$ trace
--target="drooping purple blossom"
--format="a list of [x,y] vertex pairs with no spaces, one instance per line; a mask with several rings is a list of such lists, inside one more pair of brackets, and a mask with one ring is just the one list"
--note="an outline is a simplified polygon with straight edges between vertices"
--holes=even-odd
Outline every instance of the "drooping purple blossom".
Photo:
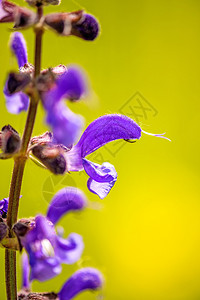
[[84,122],[83,117],[72,112],[63,102],[63,98],[67,98],[74,101],[80,99],[85,92],[86,88],[85,80],[81,72],[76,68],[69,68],[66,72],[61,75],[56,81],[55,86],[48,92],[44,95],[43,100],[43,104],[45,109],[47,113],[46,120],[47,124],[52,128],[54,139],[56,143],[65,145],[66,147],[70,147],[76,142],[80,135]]
[[[7,86],[7,81],[4,88],[4,93],[6,100],[6,106],[8,111],[13,114],[17,114],[28,109],[29,102],[29,98],[26,94],[21,91],[11,94]],[[17,59],[19,68],[22,68],[27,62],[27,54],[26,43],[23,36],[20,32],[16,32],[12,34],[10,42],[10,47]]]
[[29,256],[29,262],[31,267],[30,280],[36,279],[40,281],[45,281],[57,275],[61,272],[61,263],[72,264],[76,262],[80,257],[84,247],[82,237],[76,233],[72,233],[65,239],[57,235],[54,226],[64,214],[70,211],[77,211],[82,209],[86,204],[86,199],[83,193],[79,190],[75,188],[71,188],[67,188],[62,190],[55,195],[50,205],[47,213],[47,217],[40,215],[36,216],[34,228],[27,233],[26,236],[21,239],[22,244],[25,248]]
[[68,152],[66,154],[67,163],[68,167],[68,171],[80,171],[84,168],[86,172],[90,177],[88,181],[88,187],[90,191],[96,194],[102,199],[107,195],[115,183],[117,179],[117,173],[115,170],[114,166],[108,163],[104,163],[103,165],[95,164],[85,159],[86,156],[92,153],[104,145],[110,142],[118,139],[131,140],[140,139],[142,131],[138,124],[137,124],[131,119],[125,116],[117,114],[112,114],[110,115],[102,116],[91,123],[86,129],[83,133],[78,143]]
[[103,283],[103,277],[101,273],[97,270],[93,268],[83,268],[74,273],[67,281],[63,286],[61,290],[58,295],[59,296],[59,300],[71,300],[81,292],[85,290],[96,290],[102,287]]
[[85,196],[82,191],[76,188],[72,187],[68,187],[64,188],[58,192],[56,194],[53,198],[48,208],[47,214],[47,218],[55,225],[60,219],[62,216],[72,211],[79,211],[83,209],[86,205],[87,201]]
[[29,262],[31,267],[30,280],[36,279],[40,281],[44,281],[49,279],[57,275],[61,272],[61,263],[71,264],[75,262],[79,259],[81,255],[83,250],[83,246],[82,237],[75,233],[70,234],[68,238],[64,239],[56,235],[56,233],[53,224],[45,217],[41,215],[37,215],[35,219],[35,227],[31,231],[27,233],[26,237],[23,239],[22,243],[29,255]]

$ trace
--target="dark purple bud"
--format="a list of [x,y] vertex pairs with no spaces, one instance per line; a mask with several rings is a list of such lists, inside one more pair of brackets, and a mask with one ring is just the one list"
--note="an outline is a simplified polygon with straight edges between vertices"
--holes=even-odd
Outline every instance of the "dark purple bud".
[[82,18],[76,23],[73,23],[72,25],[72,29],[71,34],[81,38],[85,40],[92,41],[98,36],[99,30],[99,25],[97,21],[92,15],[88,14],[83,14]]
[[6,84],[5,88],[4,93],[11,95],[18,92],[22,91],[31,81],[31,79],[30,75],[21,73],[15,73],[13,72],[9,74]]
[[4,222],[0,222],[0,242],[7,236],[9,231],[7,226]]
[[59,145],[55,145],[47,143],[42,143],[37,145],[36,145],[31,148],[32,154],[48,169],[53,173],[56,174],[61,174],[65,173],[67,169],[67,165],[64,153],[66,152],[66,149]]
[[60,292],[59,293],[59,300],[69,300],[73,299],[76,295],[85,290],[96,290],[102,287],[103,283],[103,278],[101,273],[97,270],[93,268],[83,268],[72,275],[69,279],[63,286]]
[[19,151],[21,143],[21,140],[18,133],[12,126],[8,125],[7,125],[3,127],[0,133],[0,147],[4,154],[13,154]]

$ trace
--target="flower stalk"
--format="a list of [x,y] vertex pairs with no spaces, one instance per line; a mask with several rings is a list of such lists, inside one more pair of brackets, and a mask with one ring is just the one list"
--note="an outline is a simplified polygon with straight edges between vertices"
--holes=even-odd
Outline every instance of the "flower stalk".
[[[27,157],[27,150],[31,137],[33,129],[36,116],[38,103],[39,99],[39,95],[36,92],[31,98],[25,127],[22,140],[21,149],[19,155],[15,158],[13,171],[10,189],[9,198],[9,203],[7,217],[7,223],[9,230],[9,236],[14,238],[14,233],[12,230],[13,225],[16,223],[17,219],[19,203],[23,174]],[[16,252],[10,249],[5,249],[5,272],[6,282],[7,300],[17,300],[17,291],[16,268]],[[39,23],[35,27],[35,68],[34,79],[40,74],[41,64],[41,60],[42,38],[43,30]],[[39,22],[42,17],[43,13],[41,5],[37,10],[38,18]]]

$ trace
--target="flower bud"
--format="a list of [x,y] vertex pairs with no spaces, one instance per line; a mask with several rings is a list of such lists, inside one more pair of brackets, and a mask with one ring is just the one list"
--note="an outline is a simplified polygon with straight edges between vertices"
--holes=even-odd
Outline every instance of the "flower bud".
[[15,73],[13,72],[9,74],[6,84],[6,87],[4,92],[8,93],[10,95],[21,91],[30,83],[31,79],[30,75],[21,73]]
[[1,222],[0,223],[0,243],[8,234],[8,228],[6,224],[7,223]]
[[36,145],[31,148],[32,154],[48,169],[53,173],[56,174],[62,174],[66,172],[67,166],[66,160],[64,154],[67,150],[63,147],[59,145],[55,145],[48,143],[42,143],[37,145]]
[[52,29],[56,31],[58,33],[65,36],[73,35],[81,38],[85,40],[90,40],[90,41],[94,40],[97,36],[99,32],[99,25],[97,21],[92,15],[86,14],[85,14],[82,10],[69,13],[56,13],[50,14],[45,17],[44,23]]
[[21,143],[21,140],[18,133],[12,126],[8,125],[7,125],[3,127],[0,133],[0,147],[4,154],[14,154],[19,151]]

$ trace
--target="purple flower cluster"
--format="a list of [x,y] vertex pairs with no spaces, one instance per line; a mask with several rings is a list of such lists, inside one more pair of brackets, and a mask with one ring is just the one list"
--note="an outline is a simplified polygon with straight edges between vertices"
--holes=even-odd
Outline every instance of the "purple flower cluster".
[[[105,162],[101,165],[89,160],[88,156],[108,143],[121,139],[125,141],[135,141],[141,138],[142,133],[162,137],[164,135],[147,133],[141,129],[139,125],[130,118],[119,114],[111,114],[102,116],[95,120],[82,132],[84,121],[82,116],[74,113],[68,106],[69,101],[75,103],[83,98],[87,94],[88,86],[83,72],[78,67],[61,65],[40,71],[38,65],[29,64],[26,43],[21,32],[15,32],[11,35],[10,48],[18,63],[18,72],[12,72],[8,75],[4,88],[7,110],[13,114],[18,114],[29,109],[30,114],[32,101],[41,102],[45,115],[45,122],[51,131],[32,138],[30,133],[26,147],[22,148],[26,135],[21,139],[17,131],[9,125],[4,126],[0,132],[0,147],[2,151],[0,155],[2,159],[19,157],[30,158],[53,173],[58,174],[85,171],[88,176],[87,186],[89,191],[97,195],[102,199],[106,197],[114,185],[117,179],[117,172],[112,164]],[[20,251],[24,248],[26,252],[23,256],[23,267],[22,290],[18,295],[18,299],[36,299],[39,294],[30,292],[31,281],[35,280],[42,281],[48,280],[60,274],[63,264],[73,264],[79,260],[84,250],[83,238],[78,233],[71,233],[66,239],[55,227],[63,216],[71,212],[79,212],[87,206],[87,199],[80,189],[72,187],[66,187],[55,194],[48,208],[46,215],[38,215],[32,219],[22,219],[12,226],[6,223],[9,202],[8,197],[0,201],[0,241],[5,247]],[[99,24],[93,16],[81,10],[73,12],[57,13],[42,15],[40,8],[47,5],[58,5],[60,0],[25,0],[31,6],[37,8],[37,14],[30,10],[5,0],[0,0],[0,22],[13,22],[15,29],[19,30],[31,27],[42,34],[45,29],[49,29],[63,36],[74,36],[87,41],[92,41],[99,35]],[[97,290],[103,286],[103,278],[100,272],[93,268],[83,268],[74,273],[64,284],[58,293],[51,295],[47,293],[40,294],[40,299],[49,299],[70,300],[83,290]],[[9,235],[12,230],[13,235]]]

